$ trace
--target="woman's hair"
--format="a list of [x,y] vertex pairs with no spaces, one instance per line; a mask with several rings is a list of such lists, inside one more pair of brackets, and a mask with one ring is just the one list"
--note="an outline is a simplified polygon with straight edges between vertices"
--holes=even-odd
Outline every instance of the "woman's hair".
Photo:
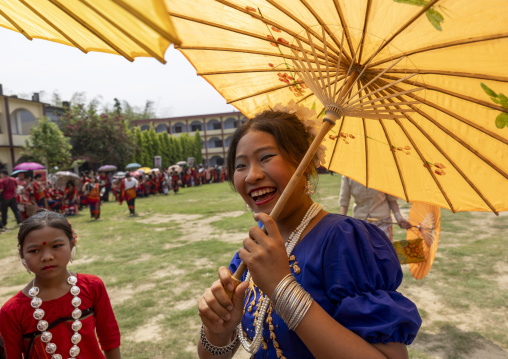
[[74,182],[71,180],[70,180],[66,183],[66,187],[69,187],[69,185],[72,185],[72,187],[75,187]]
[[237,147],[240,140],[250,131],[259,131],[267,133],[273,136],[284,158],[297,167],[307,151],[313,138],[307,131],[304,125],[296,115],[285,112],[279,112],[271,110],[266,110],[243,124],[238,128],[233,135],[229,148],[227,161],[228,177],[230,184],[234,187],[234,182],[235,162]]
[[62,230],[68,238],[71,244],[71,248],[75,243],[75,235],[71,225],[64,216],[56,212],[49,211],[41,207],[36,214],[28,218],[21,225],[18,234],[18,243],[19,251],[22,252],[24,241],[26,237],[31,231],[40,229],[46,227],[46,226]]

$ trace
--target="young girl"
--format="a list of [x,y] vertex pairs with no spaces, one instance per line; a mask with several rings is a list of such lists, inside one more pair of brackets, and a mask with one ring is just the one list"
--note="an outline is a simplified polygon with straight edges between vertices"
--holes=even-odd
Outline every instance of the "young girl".
[[[238,128],[232,138],[227,159],[230,179],[236,190],[254,213],[254,219],[261,222],[266,229],[267,235],[257,226],[252,227],[247,238],[233,259],[229,268],[221,267],[218,272],[219,278],[204,293],[198,303],[199,314],[203,323],[198,348],[199,358],[232,358],[240,343],[257,358],[384,358],[408,358],[406,346],[416,337],[421,321],[416,306],[397,291],[402,279],[402,272],[395,250],[387,237],[374,225],[342,215],[329,213],[311,199],[310,177],[316,173],[314,164],[310,164],[275,222],[269,215],[313,140],[306,126],[297,116],[286,111],[265,111]],[[242,261],[247,265],[248,271],[230,299],[224,288],[231,291],[234,287],[231,275]]]
[[70,357],[120,359],[120,332],[104,284],[99,277],[87,274],[77,274],[69,271],[66,266],[74,257],[76,250],[74,233],[69,222],[59,213],[42,210],[24,221],[19,230],[18,237],[19,254],[28,273],[34,273],[35,277],[27,286],[4,304],[0,311],[0,334],[5,344],[5,349],[8,359],[20,359],[22,355],[26,359],[58,359]]
[[61,210],[64,215],[69,216],[79,214],[78,205],[79,198],[78,193],[73,181],[69,180],[66,184],[65,190],[64,191]]
[[99,220],[101,212],[100,210],[101,198],[101,193],[100,195],[101,190],[100,185],[97,181],[96,177],[90,177],[90,182],[85,183],[84,190],[84,194],[87,198],[87,202],[90,207],[90,215],[92,219]]

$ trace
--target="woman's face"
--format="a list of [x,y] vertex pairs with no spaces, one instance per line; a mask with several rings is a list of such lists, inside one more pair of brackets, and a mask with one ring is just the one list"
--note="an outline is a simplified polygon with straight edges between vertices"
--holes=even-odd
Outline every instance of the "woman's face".
[[[270,134],[259,131],[249,131],[238,143],[235,160],[234,184],[237,191],[254,212],[259,212],[270,213],[283,192],[296,169],[297,168],[283,157],[274,137]],[[299,200],[303,197],[295,193],[288,202],[286,206],[286,211],[291,211],[300,204]],[[302,175],[303,184],[298,187],[304,188],[305,179]]]

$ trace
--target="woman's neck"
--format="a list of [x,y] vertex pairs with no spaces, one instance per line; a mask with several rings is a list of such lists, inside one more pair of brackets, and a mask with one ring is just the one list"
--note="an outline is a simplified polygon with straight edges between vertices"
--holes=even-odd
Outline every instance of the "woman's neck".
[[287,241],[291,233],[299,226],[303,219],[313,202],[310,198],[308,197],[304,200],[302,205],[297,207],[296,210],[282,218],[278,219],[276,222],[279,229],[281,235],[284,241]]

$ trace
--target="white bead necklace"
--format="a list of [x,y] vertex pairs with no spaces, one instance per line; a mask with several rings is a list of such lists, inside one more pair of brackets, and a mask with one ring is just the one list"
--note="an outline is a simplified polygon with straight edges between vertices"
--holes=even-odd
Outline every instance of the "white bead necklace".
[[[255,330],[255,334],[251,343],[250,343],[243,333],[242,323],[240,322],[237,328],[238,337],[245,350],[251,354],[257,353],[261,344],[263,329],[263,323],[265,319],[267,309],[270,304],[270,299],[265,295],[258,312],[257,320]],[[313,203],[307,211],[300,224],[290,235],[287,242],[285,244],[288,257],[289,258],[294,248],[299,241],[302,234],[311,221],[323,208],[320,204]],[[246,281],[250,280],[250,272],[247,272]]]
[[[51,344],[52,334],[47,331],[49,324],[47,321],[43,320],[45,314],[44,310],[39,307],[42,305],[42,299],[36,296],[40,293],[39,288],[35,286],[35,277],[32,282],[32,287],[29,291],[29,295],[32,297],[31,306],[35,309],[33,316],[38,321],[37,328],[41,332],[41,338],[42,342],[47,343],[45,349],[47,353],[52,355],[51,359],[62,359],[61,354],[55,354],[57,348],[56,344],[52,343]],[[71,338],[71,341],[73,345],[69,351],[69,355],[73,358],[79,355],[80,349],[77,345],[81,340],[81,335],[77,332],[81,329],[82,323],[78,320],[81,318],[82,312],[79,308],[81,304],[81,300],[78,296],[80,292],[80,289],[77,285],[77,277],[70,274],[71,275],[67,278],[67,282],[71,287],[70,292],[73,296],[71,302],[74,308],[72,314],[72,318],[75,320],[71,326],[74,333]]]

